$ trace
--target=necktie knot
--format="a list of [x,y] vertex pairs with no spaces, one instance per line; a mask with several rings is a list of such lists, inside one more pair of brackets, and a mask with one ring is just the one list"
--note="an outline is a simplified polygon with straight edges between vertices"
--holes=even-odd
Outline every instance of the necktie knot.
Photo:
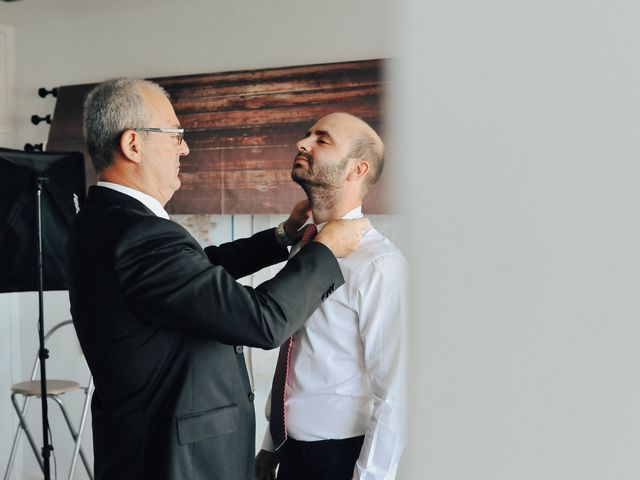
[[300,242],[300,246],[301,248],[306,244],[312,240],[316,236],[318,232],[317,228],[315,224],[311,223],[311,224],[306,225]]

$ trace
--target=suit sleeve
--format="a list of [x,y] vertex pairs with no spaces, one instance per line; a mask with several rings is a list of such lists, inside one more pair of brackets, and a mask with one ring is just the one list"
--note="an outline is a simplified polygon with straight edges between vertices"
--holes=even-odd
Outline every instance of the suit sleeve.
[[288,260],[288,250],[279,244],[275,237],[274,229],[267,229],[248,238],[241,239],[215,246],[205,247],[205,252],[212,264],[223,266],[232,277],[237,279],[254,273],[268,266]]
[[318,243],[310,244],[298,255],[289,261],[275,277],[253,289],[240,284],[221,266],[212,264],[201,252],[196,242],[179,225],[149,217],[140,221],[120,235],[115,254],[115,272],[126,300],[132,312],[142,321],[160,327],[213,338],[224,343],[246,345],[264,348],[275,348],[302,326],[304,322],[330,293],[344,283],[338,262],[328,248]]

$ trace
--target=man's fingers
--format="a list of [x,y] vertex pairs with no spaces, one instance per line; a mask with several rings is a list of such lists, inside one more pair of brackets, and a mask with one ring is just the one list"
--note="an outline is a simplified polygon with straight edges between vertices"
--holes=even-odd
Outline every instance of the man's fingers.
[[311,213],[310,203],[309,203],[308,199],[307,199],[299,201],[295,204],[294,208],[294,212],[299,212],[302,214],[309,216]]
[[367,218],[359,219],[343,219],[330,221],[322,230],[314,240],[322,243],[329,248],[336,257],[343,258],[350,255],[358,246],[364,234],[373,227]]
[[261,450],[256,457],[255,462],[254,470],[255,480],[276,480],[275,473],[277,464],[273,453],[263,450]]

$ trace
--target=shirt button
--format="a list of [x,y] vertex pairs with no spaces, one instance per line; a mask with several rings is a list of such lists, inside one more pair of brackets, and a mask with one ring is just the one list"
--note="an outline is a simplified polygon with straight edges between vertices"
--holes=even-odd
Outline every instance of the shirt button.
[[235,349],[235,353],[240,354],[244,353],[243,352],[243,346],[238,345],[234,347]]
[[255,396],[253,392],[251,392],[248,394],[248,398],[250,402],[253,402],[255,398]]

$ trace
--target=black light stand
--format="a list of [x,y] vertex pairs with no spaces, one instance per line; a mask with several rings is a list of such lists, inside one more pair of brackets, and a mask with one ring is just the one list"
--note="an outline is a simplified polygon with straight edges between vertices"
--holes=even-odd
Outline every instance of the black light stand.
[[39,311],[38,331],[39,339],[39,351],[41,382],[42,425],[43,433],[43,445],[41,453],[43,458],[44,480],[50,480],[50,456],[53,448],[49,441],[49,432],[48,409],[46,377],[46,360],[49,356],[49,352],[45,347],[44,318],[44,272],[43,257],[42,234],[42,193],[48,178],[44,176],[39,176],[36,180],[37,188],[36,192],[37,216],[37,241],[38,289]]
[[50,357],[45,345],[44,290],[65,290],[67,286],[65,266],[66,239],[74,216],[85,197],[83,154],[76,153],[45,153],[0,149],[0,265],[0,292],[38,291],[39,308],[38,326],[43,440],[42,453],[44,480],[50,480],[50,457],[53,450],[49,437],[50,432],[48,414],[46,375],[46,360]]

